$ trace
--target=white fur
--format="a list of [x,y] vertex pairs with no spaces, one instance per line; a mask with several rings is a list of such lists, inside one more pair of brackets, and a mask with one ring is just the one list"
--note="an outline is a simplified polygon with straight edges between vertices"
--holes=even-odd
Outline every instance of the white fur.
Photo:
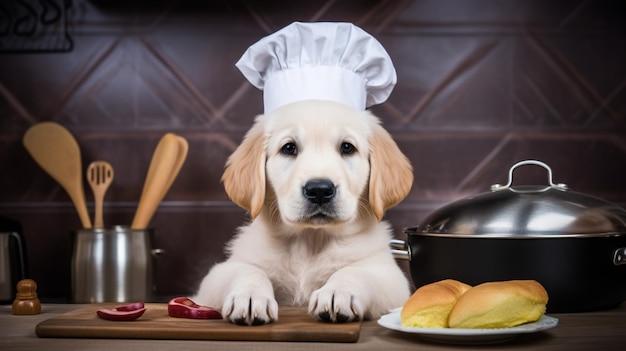
[[[408,281],[392,257],[389,247],[391,232],[388,223],[379,221],[385,210],[400,201],[408,194],[413,178],[410,165],[375,117],[368,112],[358,111],[340,104],[324,101],[308,101],[290,104],[258,118],[242,143],[229,159],[223,178],[226,190],[233,201],[250,212],[253,222],[242,227],[227,247],[228,260],[214,266],[203,280],[196,295],[192,297],[197,303],[221,309],[225,318],[237,324],[259,324],[268,323],[278,319],[278,305],[307,305],[311,314],[322,320],[336,322],[376,318],[391,309],[402,305],[409,295]],[[336,194],[326,206],[315,205],[303,195],[303,187],[310,179],[326,179],[336,186]],[[289,143],[296,144],[297,154],[291,155],[280,152],[284,145]],[[353,153],[340,153],[341,145],[347,142],[356,148]]]

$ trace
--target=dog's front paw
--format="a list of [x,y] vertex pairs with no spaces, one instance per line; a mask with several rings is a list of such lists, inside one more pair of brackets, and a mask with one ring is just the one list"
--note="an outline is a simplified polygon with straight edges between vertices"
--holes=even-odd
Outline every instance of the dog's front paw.
[[260,296],[246,294],[242,295],[234,294],[230,294],[226,299],[222,309],[223,316],[234,324],[243,325],[260,325],[274,322],[278,317],[278,306],[276,301],[273,297],[258,295]]
[[362,319],[365,311],[362,304],[354,294],[347,290],[337,289],[323,287],[313,292],[309,304],[309,313],[320,320],[328,322],[335,322],[339,323],[355,321]]

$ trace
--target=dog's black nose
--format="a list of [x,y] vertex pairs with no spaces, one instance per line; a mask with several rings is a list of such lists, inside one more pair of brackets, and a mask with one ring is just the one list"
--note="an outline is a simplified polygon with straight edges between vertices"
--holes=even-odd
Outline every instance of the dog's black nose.
[[335,195],[336,191],[335,185],[331,181],[322,179],[315,179],[309,181],[304,185],[303,189],[303,193],[305,197],[311,202],[315,204],[321,205],[327,203],[332,200]]

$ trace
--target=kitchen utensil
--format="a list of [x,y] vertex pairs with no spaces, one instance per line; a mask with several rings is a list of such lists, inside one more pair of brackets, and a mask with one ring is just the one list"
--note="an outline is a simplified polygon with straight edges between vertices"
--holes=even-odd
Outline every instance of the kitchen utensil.
[[171,172],[168,180],[164,189],[163,196],[165,195],[175,180],[186,159],[188,152],[188,143],[186,139],[177,135],[178,148],[179,146],[176,162]]
[[145,303],[146,312],[134,322],[112,322],[98,318],[96,314],[97,309],[117,307],[117,304],[95,305],[86,305],[65,314],[53,317],[39,323],[34,330],[38,337],[91,338],[187,340],[255,341],[330,342],[358,342],[361,326],[361,322],[339,323],[324,323],[317,320],[307,313],[306,307],[293,307],[281,306],[279,310],[279,319],[273,323],[251,327],[238,326],[222,319],[202,320],[168,317],[167,304]]
[[109,229],[99,228],[75,230],[71,232],[72,247],[71,270],[71,293],[72,303],[124,302],[149,301],[153,298],[153,258],[163,251],[151,248],[154,234],[152,230],[137,230],[131,229],[126,226],[115,226]]
[[28,129],[23,138],[23,143],[30,154],[40,166],[64,188],[70,197],[75,206],[82,224],[83,228],[91,228],[91,223],[86,206],[83,189],[80,149],[76,141],[69,131],[59,124],[54,122],[43,122],[35,125]]
[[[444,206],[428,216],[417,226],[405,229],[409,243],[394,241],[391,245],[396,249],[409,249],[394,252],[409,258],[412,280],[417,287],[439,280],[451,278],[473,285],[488,281],[519,279],[535,279],[545,287],[549,295],[548,312],[579,312],[613,308],[626,300],[626,211],[614,204],[594,197],[571,191],[563,184],[553,184],[551,170],[545,163],[530,160],[516,163],[509,171],[509,182],[506,186],[494,185],[491,192],[463,199]],[[545,168],[548,173],[548,186],[512,186],[513,170],[523,165],[537,165]]]
[[94,228],[103,228],[103,202],[104,196],[114,177],[114,171],[112,166],[106,161],[94,161],[87,168],[86,176],[89,184],[94,194]]
[[186,159],[188,151],[188,143],[186,139],[180,136],[176,136],[178,145],[178,153],[173,167],[170,173],[169,177],[162,190],[161,199],[166,195],[169,189],[175,180]]
[[172,133],[167,133],[161,139],[153,155],[146,178],[138,207],[131,225],[132,229],[143,229],[147,227],[159,204],[171,186],[175,179],[186,158],[188,150],[188,144],[185,139]]

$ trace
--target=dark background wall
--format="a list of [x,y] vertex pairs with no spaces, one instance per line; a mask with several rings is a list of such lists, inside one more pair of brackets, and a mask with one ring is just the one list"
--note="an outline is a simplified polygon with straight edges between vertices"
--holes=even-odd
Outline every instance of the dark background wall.
[[[19,220],[24,228],[32,278],[38,282],[41,298],[65,299],[69,282],[69,231],[81,225],[67,194],[29,157],[20,140],[26,130],[39,121],[56,121],[67,127],[80,143],[84,168],[93,160],[106,160],[115,167],[115,180],[105,199],[105,224],[130,224],[154,147],[164,133],[173,131],[188,139],[190,147],[186,164],[152,221],[156,246],[167,251],[157,262],[156,290],[162,295],[190,294],[212,264],[223,259],[222,247],[246,215],[228,200],[219,181],[225,160],[240,141],[256,115],[262,111],[262,94],[248,84],[233,65],[252,42],[294,21],[352,21],[377,37],[392,56],[400,79],[388,103],[373,108],[415,166],[415,184],[408,198],[387,215],[400,239],[403,227],[417,224],[428,213],[450,201],[488,190],[491,184],[505,182],[510,165],[528,158],[546,161],[553,169],[555,182],[567,183],[572,189],[626,205],[626,11],[621,1],[550,0],[310,1],[120,1],[54,0],[44,9],[39,1],[30,1],[33,12],[26,11],[16,2],[1,2],[0,19],[0,214]],[[546,184],[545,172],[529,166],[515,173],[520,184]],[[30,12],[48,19],[48,23],[36,23]],[[90,205],[94,198],[86,184],[86,196]],[[29,22],[36,31],[27,35]]]

